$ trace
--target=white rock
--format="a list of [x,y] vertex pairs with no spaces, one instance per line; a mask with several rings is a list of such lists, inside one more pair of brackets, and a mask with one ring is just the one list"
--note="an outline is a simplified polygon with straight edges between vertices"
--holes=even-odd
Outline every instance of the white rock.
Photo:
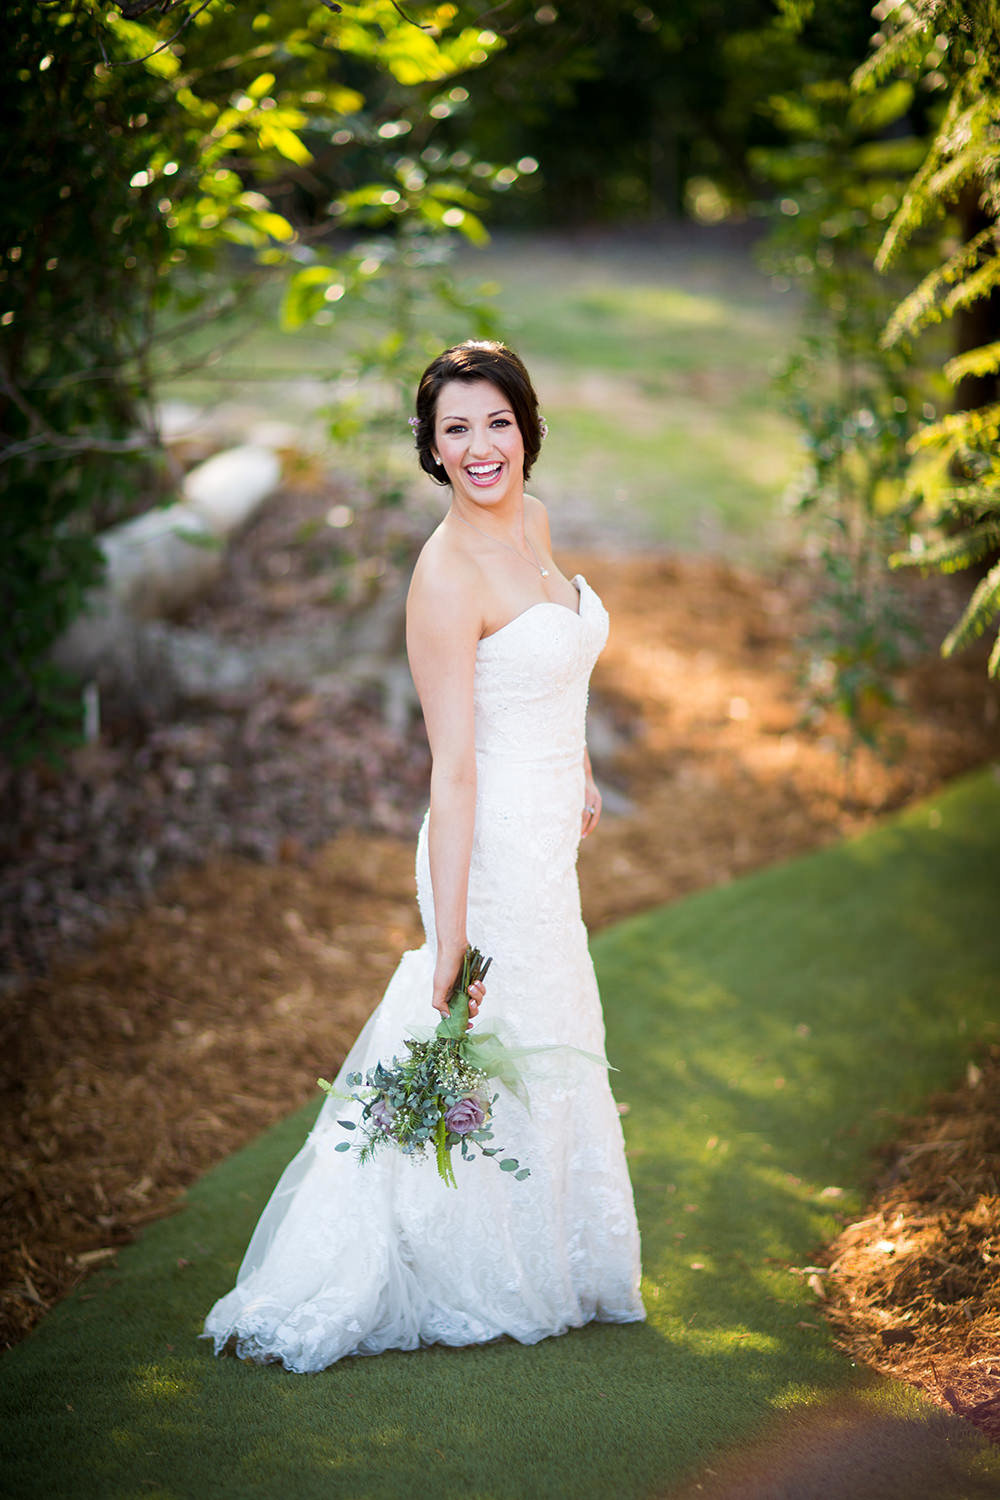
[[213,536],[222,539],[247,521],[266,497],[277,487],[281,476],[281,462],[272,450],[261,446],[245,445],[215,455],[188,474],[183,485],[184,500],[202,519]]
[[209,425],[202,409],[181,401],[165,401],[158,406],[156,414],[156,424],[162,439],[167,444],[202,434]]
[[195,598],[213,582],[221,569],[222,555],[217,541],[201,516],[191,507],[179,504],[153,510],[106,531],[99,540],[106,559],[105,591],[137,619],[156,619]]
[[[225,540],[249,519],[281,480],[281,467],[277,456],[267,448],[245,445],[213,456],[186,476],[181,502],[149,511],[104,532],[98,540],[107,562],[102,586],[90,594],[86,608],[56,646],[53,658],[64,668],[103,683],[113,678],[141,689],[150,677],[162,673],[165,685],[172,674],[171,642],[150,631],[145,623],[169,617],[204,593],[221,572]],[[230,654],[218,668],[217,676],[226,683],[245,681],[250,668]],[[187,655],[198,659],[187,674],[201,681],[210,674],[197,650]],[[189,665],[181,650],[182,667]]]

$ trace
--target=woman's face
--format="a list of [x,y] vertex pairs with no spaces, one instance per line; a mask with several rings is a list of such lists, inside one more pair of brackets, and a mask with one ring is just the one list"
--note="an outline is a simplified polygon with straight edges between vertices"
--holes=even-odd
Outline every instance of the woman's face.
[[478,506],[494,507],[510,496],[523,494],[524,444],[514,413],[505,394],[492,382],[482,379],[472,382],[450,381],[440,389],[435,414],[434,451],[446,472],[454,494]]

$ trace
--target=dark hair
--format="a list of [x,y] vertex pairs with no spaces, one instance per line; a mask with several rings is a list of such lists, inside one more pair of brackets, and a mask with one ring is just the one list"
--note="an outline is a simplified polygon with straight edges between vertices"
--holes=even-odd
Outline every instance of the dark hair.
[[451,381],[469,383],[485,379],[498,387],[505,395],[514,414],[524,445],[523,478],[527,479],[540,450],[542,433],[536,394],[525,366],[514,352],[498,341],[469,340],[446,350],[435,358],[422,375],[416,397],[415,441],[421,467],[439,484],[449,483],[445,468],[433,458],[436,407],[441,389]]

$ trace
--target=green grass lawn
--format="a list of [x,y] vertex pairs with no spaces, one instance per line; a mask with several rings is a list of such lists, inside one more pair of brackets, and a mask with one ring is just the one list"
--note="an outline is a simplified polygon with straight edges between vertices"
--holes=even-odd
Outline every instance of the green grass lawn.
[[[728,550],[760,558],[775,542],[781,493],[794,471],[799,449],[793,426],[780,410],[770,381],[794,334],[794,304],[772,291],[746,246],[719,232],[690,229],[655,244],[621,235],[584,242],[508,232],[482,251],[464,250],[455,267],[456,278],[466,288],[492,284],[501,335],[522,353],[535,379],[551,431],[531,484],[558,516],[596,518],[625,541]],[[391,330],[372,309],[338,308],[331,323],[282,334],[278,325],[278,292],[275,286],[245,323],[246,335],[201,376],[190,374],[163,387],[166,398],[242,405],[259,416],[302,422],[314,439],[320,428],[310,413],[325,397],[321,382],[336,379],[352,349]],[[430,324],[441,346],[470,333],[461,314],[438,312]],[[393,468],[419,486],[402,412],[399,439],[390,456]],[[222,334],[208,326],[185,339],[184,355],[205,353]],[[338,459],[349,467],[356,459],[343,450]]]
[[[159,1224],[47,1317],[34,1335],[0,1361],[0,1398],[6,1447],[5,1493],[12,1497],[339,1500],[557,1500],[676,1495],[747,1454],[771,1476],[761,1490],[733,1489],[732,1499],[943,1500],[1000,1495],[1000,1452],[905,1388],[858,1372],[835,1351],[801,1269],[847,1214],[861,1210],[872,1145],[893,1133],[894,1117],[959,1077],[977,1041],[1000,1038],[1000,925],[996,923],[1000,782],[985,771],[861,838],[625,922],[594,940],[618,1095],[629,1107],[626,1128],[644,1248],[646,1326],[590,1327],[527,1349],[513,1343],[348,1360],[315,1377],[216,1359],[196,1338],[205,1310],[230,1283],[256,1215],[315,1112],[311,1105],[201,1180],[178,1215]],[[823,1460],[816,1488],[778,1484],[774,1469]],[[876,1423],[880,1443],[858,1449],[858,1425]],[[825,1421],[824,1447],[794,1443]],[[848,1459],[856,1466],[846,1488],[831,1476]]]

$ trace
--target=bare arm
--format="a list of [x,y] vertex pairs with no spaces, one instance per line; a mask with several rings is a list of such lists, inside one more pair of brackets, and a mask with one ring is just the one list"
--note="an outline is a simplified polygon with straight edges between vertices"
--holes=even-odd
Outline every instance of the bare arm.
[[[473,705],[473,685],[476,649],[482,625],[475,571],[429,545],[417,563],[407,603],[407,648],[411,671],[423,711],[432,757],[429,836],[429,857],[438,945],[432,1004],[447,1015],[447,997],[467,944],[467,899],[475,814],[476,782]],[[470,1016],[477,1012],[481,990],[471,995]]]

